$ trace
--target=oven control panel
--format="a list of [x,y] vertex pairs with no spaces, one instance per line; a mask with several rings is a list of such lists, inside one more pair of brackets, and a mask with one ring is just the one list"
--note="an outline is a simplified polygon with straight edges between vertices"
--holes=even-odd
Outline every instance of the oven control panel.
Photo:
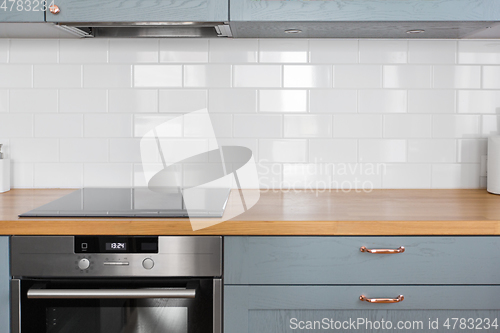
[[187,276],[214,277],[222,276],[222,237],[215,236],[58,236],[11,236],[11,273],[13,277],[114,277],[118,276],[127,277],[183,277]]

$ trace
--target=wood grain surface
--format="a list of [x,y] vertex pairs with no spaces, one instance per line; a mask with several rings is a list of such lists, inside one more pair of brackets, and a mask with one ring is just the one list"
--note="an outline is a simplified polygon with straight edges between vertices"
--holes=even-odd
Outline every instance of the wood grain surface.
[[[375,190],[369,193],[351,191],[347,193],[333,190],[324,192],[310,191],[275,191],[261,192],[259,202],[248,211],[231,220],[198,230],[193,232],[189,219],[127,218],[17,218],[19,214],[33,209],[74,191],[69,189],[17,189],[0,194],[0,234],[5,235],[215,235],[500,235],[500,196],[490,194],[483,190]],[[237,193],[232,192],[230,202],[238,198]],[[227,214],[232,208],[232,204],[228,204]]]

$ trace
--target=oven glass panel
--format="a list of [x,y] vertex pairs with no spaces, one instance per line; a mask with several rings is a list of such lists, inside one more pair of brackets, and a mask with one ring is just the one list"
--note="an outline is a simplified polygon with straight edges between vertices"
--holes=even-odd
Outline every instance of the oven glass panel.
[[[162,281],[147,279],[137,279],[132,281],[50,280],[21,280],[21,333],[176,333],[213,333],[213,279],[166,280]],[[58,298],[36,299],[26,297],[29,290],[44,290],[79,289],[83,290],[110,289],[196,289],[196,298],[131,298],[103,299],[62,299]]]
[[80,333],[97,332],[120,333],[188,333],[188,307],[168,307],[166,299],[146,299],[148,300],[127,301],[123,303],[121,307],[109,306],[102,304],[95,307],[47,307],[46,312],[46,333]]

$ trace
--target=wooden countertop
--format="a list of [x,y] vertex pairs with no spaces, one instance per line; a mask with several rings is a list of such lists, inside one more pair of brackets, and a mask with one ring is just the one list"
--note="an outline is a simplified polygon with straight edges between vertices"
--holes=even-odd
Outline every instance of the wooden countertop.
[[[370,193],[363,193],[335,191],[318,192],[314,191],[277,191],[261,192],[259,201],[253,208],[231,220],[193,232],[188,219],[144,218],[139,219],[107,218],[18,218],[18,214],[25,212],[47,203],[73,191],[67,190],[30,189],[26,190],[17,189],[0,194],[0,234],[5,235],[500,235],[500,197],[486,192],[486,190],[375,190]],[[230,202],[236,202],[239,196],[238,192],[232,191]],[[232,209],[229,203],[226,213]]]

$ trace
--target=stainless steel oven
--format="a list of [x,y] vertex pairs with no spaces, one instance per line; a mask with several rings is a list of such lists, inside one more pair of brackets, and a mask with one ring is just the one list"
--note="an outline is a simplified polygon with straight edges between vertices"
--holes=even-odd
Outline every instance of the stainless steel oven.
[[221,333],[222,271],[222,237],[132,236],[12,236],[11,241],[11,333],[18,333]]

